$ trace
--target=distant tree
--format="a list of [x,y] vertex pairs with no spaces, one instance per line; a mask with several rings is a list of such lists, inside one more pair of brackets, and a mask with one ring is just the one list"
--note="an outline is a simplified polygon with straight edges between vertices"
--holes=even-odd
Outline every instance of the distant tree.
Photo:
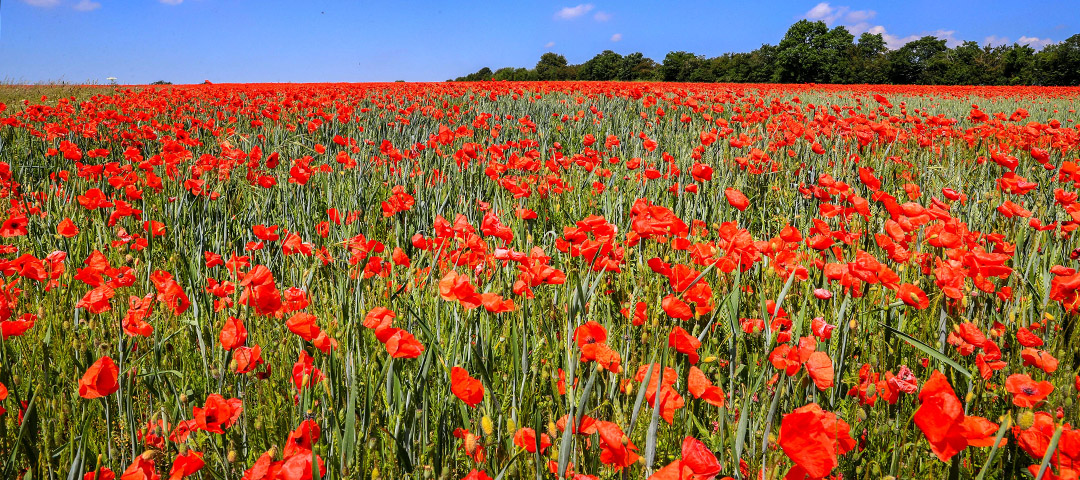
[[827,51],[826,61],[829,62],[828,75],[828,82],[845,84],[854,83],[856,77],[854,69],[855,58],[857,54],[856,46],[854,42],[854,37],[844,26],[836,26],[826,36],[825,44]]
[[1070,37],[1061,43],[1047,46],[1037,56],[1037,68],[1044,83],[1049,85],[1080,86],[1080,33]]
[[771,82],[776,75],[775,73],[778,68],[778,47],[772,45],[764,44],[762,47],[747,54],[741,54],[742,60],[738,73],[739,79],[734,81],[752,83],[766,83]]
[[153,82],[149,85],[172,85],[172,82],[167,81],[163,80],[159,80],[154,82]]
[[865,32],[860,35],[858,43],[855,47],[855,55],[851,64],[852,74],[853,83],[880,84],[888,82],[888,62],[886,56],[888,50],[882,34],[873,34]]
[[939,55],[936,60],[936,65],[942,65],[943,72],[936,83],[949,84],[992,85],[1001,83],[1000,64],[998,59],[1001,49],[980,46],[977,42],[965,41],[960,45]]
[[551,52],[543,54],[533,69],[506,67],[493,72],[486,67],[477,72],[455,79],[459,81],[502,80],[524,81],[541,80],[566,80],[629,81],[658,80],[676,82],[741,82],[760,83],[777,82],[810,83],[1029,85],[1080,85],[1080,35],[1075,35],[1060,43],[1047,46],[1039,51],[1027,45],[981,46],[974,42],[965,42],[954,48],[949,48],[945,39],[928,36],[909,42],[895,50],[889,50],[882,34],[861,33],[856,43],[853,35],[841,25],[830,29],[821,21],[798,20],[789,28],[778,45],[763,44],[759,49],[743,53],[726,53],[712,59],[686,51],[670,51],[660,64],[638,51],[624,56],[607,49],[580,65],[570,65],[564,56]]
[[512,67],[506,67],[498,69],[494,72],[493,77],[494,80],[500,81],[504,80],[509,81],[516,80],[514,77],[514,73],[515,69]]
[[776,78],[778,82],[790,83],[831,82],[836,74],[835,70],[839,61],[840,51],[845,49],[847,45],[853,45],[853,37],[842,27],[837,27],[831,32],[823,21],[811,21],[803,19],[792,25],[778,45]]
[[549,52],[542,55],[535,67],[536,80],[565,80],[569,79],[569,72],[567,60],[564,56]]
[[1035,49],[1027,45],[1012,44],[1014,45],[1005,47],[1000,57],[1002,83],[1010,85],[1024,85],[1034,83],[1035,79]]
[[664,60],[659,69],[659,78],[664,81],[671,82],[683,82],[690,81],[693,72],[702,66],[704,62],[704,58],[689,52],[681,51],[670,52],[665,56]]
[[934,62],[947,51],[946,40],[937,38],[933,36],[925,36],[919,39],[909,42],[897,50],[888,53],[890,83],[899,84],[933,84],[940,83],[937,78],[939,72],[945,65]]
[[492,78],[493,74],[492,70],[488,67],[485,66],[478,71],[468,76],[470,81],[480,81],[489,80]]
[[623,57],[618,70],[617,79],[623,81],[632,81],[651,80],[655,79],[659,65],[652,59],[644,56],[641,52],[635,52]]
[[605,50],[580,66],[576,76],[579,80],[603,81],[618,80],[623,61],[623,57],[619,54],[611,50]]

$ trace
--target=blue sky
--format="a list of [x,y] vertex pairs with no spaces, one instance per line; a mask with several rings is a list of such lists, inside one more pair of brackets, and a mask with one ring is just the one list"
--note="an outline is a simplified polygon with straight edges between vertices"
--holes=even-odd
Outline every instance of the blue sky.
[[789,25],[801,18],[819,19],[860,32],[883,33],[891,46],[899,46],[907,39],[932,33],[954,44],[966,39],[990,44],[1021,42],[1038,47],[1080,33],[1080,10],[1074,2],[1061,0],[979,1],[910,0],[890,2],[819,1],[670,1],[666,2],[579,0],[567,2],[402,0],[395,2],[319,0],[7,0],[0,9],[0,79],[30,83],[51,80],[106,82],[106,77],[116,77],[120,83],[146,83],[161,79],[176,83],[221,82],[282,82],[439,81],[477,71],[480,67],[532,67],[543,52],[552,51],[565,55],[570,63],[581,63],[607,48],[623,54],[639,51],[659,62],[671,50],[684,50],[709,56],[751,50],[765,43],[777,44]]

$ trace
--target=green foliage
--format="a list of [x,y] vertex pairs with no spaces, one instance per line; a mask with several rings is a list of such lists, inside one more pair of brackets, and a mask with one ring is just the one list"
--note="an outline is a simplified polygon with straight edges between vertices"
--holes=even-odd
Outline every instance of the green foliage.
[[507,80],[659,81],[676,82],[886,84],[965,85],[1039,85],[1080,86],[1080,33],[1040,51],[1026,45],[981,46],[977,42],[967,41],[950,49],[945,39],[927,36],[912,41],[895,50],[889,50],[881,33],[863,32],[857,40],[844,26],[829,29],[824,22],[800,20],[791,26],[777,45],[763,45],[758,49],[745,53],[727,53],[711,58],[685,51],[670,51],[660,64],[638,52],[623,56],[608,49],[579,65],[569,64],[564,56],[549,52],[544,54],[533,69],[505,67],[492,74],[489,68],[455,79],[460,81]]

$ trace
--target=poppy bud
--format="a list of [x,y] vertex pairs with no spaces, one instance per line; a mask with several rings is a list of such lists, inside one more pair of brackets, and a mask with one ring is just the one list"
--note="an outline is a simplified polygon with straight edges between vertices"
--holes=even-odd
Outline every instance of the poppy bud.
[[492,436],[494,428],[493,423],[490,417],[486,415],[484,415],[481,420],[481,428],[485,436]]
[[188,401],[188,397],[186,394],[182,393],[181,393],[179,397],[179,400],[181,404],[186,404]]
[[164,455],[160,450],[152,449],[148,449],[140,455],[142,459],[147,460],[154,462],[157,462],[165,460]]
[[379,478],[379,470],[377,467],[373,467],[371,477],[372,479],[376,479]]
[[1026,409],[1017,414],[1017,426],[1024,430],[1028,429],[1032,427],[1034,423],[1034,413],[1030,410]]
[[236,450],[229,450],[227,454],[227,459],[228,463],[234,463],[236,462],[238,458],[238,454]]
[[465,451],[468,455],[472,455],[476,451],[477,445],[477,439],[475,435],[470,432],[465,435],[464,442]]
[[556,428],[556,424],[553,422],[549,421],[548,425],[547,426],[547,432],[550,437],[554,438],[558,436],[558,434]]
[[713,356],[706,356],[702,361],[702,363],[711,363],[717,360],[717,357]]
[[516,422],[511,418],[512,419],[507,419],[506,423],[506,427],[507,431],[511,435],[515,433],[517,429],[516,426]]

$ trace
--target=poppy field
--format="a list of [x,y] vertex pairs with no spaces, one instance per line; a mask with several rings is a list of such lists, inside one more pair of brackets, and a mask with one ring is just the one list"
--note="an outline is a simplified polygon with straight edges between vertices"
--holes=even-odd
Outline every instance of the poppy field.
[[1080,328],[1080,199],[1080,128],[1076,124],[1078,88],[478,82],[426,84],[274,84],[99,88],[85,99],[43,97],[0,106],[0,333],[0,478],[39,479],[573,479],[1077,479],[1080,474]]

